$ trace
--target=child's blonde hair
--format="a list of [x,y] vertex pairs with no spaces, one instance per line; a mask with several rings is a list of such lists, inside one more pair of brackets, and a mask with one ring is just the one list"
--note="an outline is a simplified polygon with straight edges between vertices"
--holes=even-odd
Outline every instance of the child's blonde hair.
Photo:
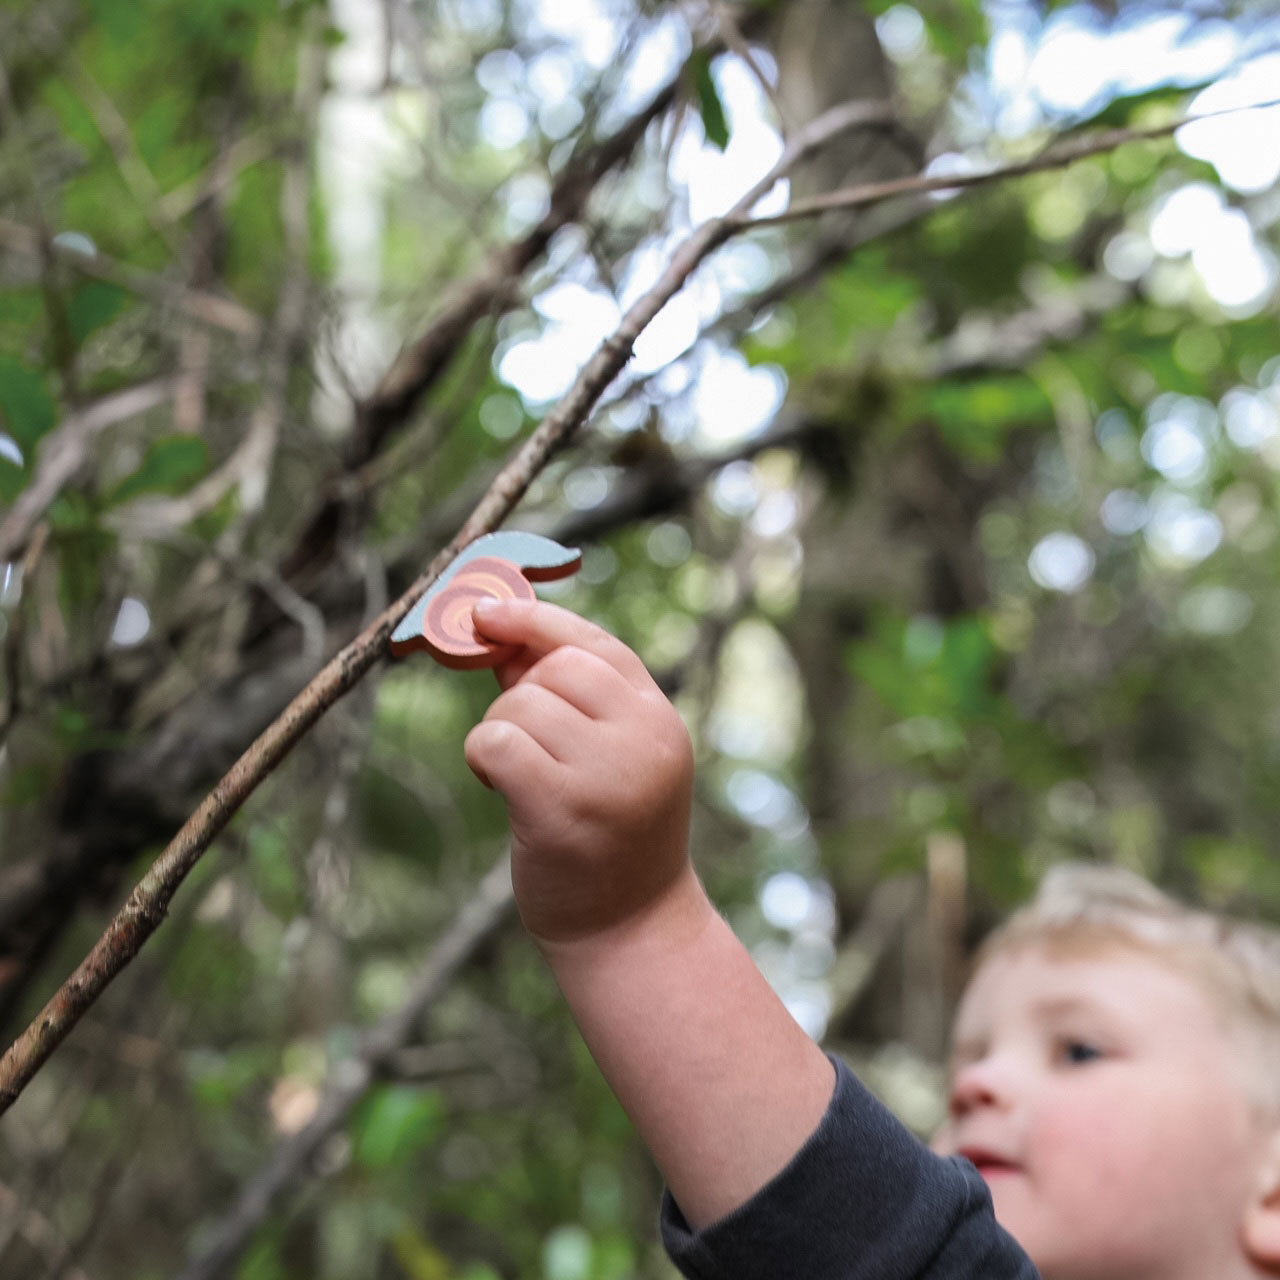
[[1227,1029],[1241,1035],[1259,1067],[1264,1106],[1280,1113],[1280,930],[1182,904],[1137,875],[1117,867],[1067,862],[1049,870],[1036,897],[991,934],[977,953],[978,967],[995,955],[1033,944],[1073,957],[1121,947],[1133,948],[1172,965],[1203,987],[1222,1016]]

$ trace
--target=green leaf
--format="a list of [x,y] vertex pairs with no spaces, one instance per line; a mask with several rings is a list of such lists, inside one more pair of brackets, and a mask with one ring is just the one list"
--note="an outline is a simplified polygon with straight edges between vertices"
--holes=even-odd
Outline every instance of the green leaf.
[[726,114],[711,72],[711,60],[707,51],[697,51],[691,60],[694,84],[706,138],[713,145],[723,151],[730,137]]
[[68,319],[72,338],[77,345],[82,344],[88,336],[114,319],[123,308],[128,296],[124,290],[114,285],[99,281],[88,281],[78,287],[73,294],[68,305]]
[[27,341],[42,322],[42,315],[44,308],[44,295],[37,286],[26,286],[0,290],[0,333],[6,332],[21,341]]
[[272,1238],[255,1241],[237,1271],[237,1280],[287,1280],[288,1272],[281,1258],[280,1244],[277,1239]]
[[41,375],[11,357],[0,356],[0,424],[15,440],[28,458],[34,446],[55,424],[57,416],[56,405]]
[[384,1168],[401,1163],[434,1140],[441,1128],[444,1116],[443,1102],[438,1091],[412,1088],[405,1086],[385,1086],[372,1092],[359,1109],[354,1121],[354,1158],[367,1168]]
[[174,435],[159,439],[151,445],[137,470],[121,482],[108,499],[108,505],[118,504],[145,493],[156,492],[175,494],[184,491],[208,468],[207,446],[200,437],[188,435]]
[[920,6],[933,47],[941,56],[961,64],[967,59],[970,51],[989,40],[989,24],[981,0],[954,0],[950,4],[929,9]]
[[19,466],[7,457],[0,456],[0,502],[9,503],[13,502],[25,487],[28,479],[28,472],[26,468]]
[[398,1262],[410,1280],[455,1280],[455,1274],[448,1257],[429,1241],[409,1227],[405,1227],[394,1235],[391,1243]]
[[947,443],[963,454],[977,459],[992,460],[999,456],[1007,433],[1015,427],[1052,421],[1052,408],[1042,388],[1022,374],[949,380],[919,393],[927,415],[934,419]]

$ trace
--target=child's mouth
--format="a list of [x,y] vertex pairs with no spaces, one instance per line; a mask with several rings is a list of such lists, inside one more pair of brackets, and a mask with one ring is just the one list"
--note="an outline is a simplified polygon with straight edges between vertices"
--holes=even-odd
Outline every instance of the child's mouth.
[[1020,1171],[1019,1166],[1012,1161],[990,1152],[974,1149],[962,1149],[959,1153],[970,1161],[984,1178],[1016,1173]]

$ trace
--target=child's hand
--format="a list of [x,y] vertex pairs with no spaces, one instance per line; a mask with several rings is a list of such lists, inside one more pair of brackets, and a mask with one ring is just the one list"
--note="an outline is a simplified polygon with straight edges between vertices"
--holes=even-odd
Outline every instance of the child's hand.
[[525,646],[519,655],[496,671],[504,691],[465,740],[466,761],[482,782],[505,796],[513,835],[513,883],[524,924],[539,942],[551,944],[579,941],[639,918],[658,906],[673,888],[690,876],[687,847],[693,772],[692,748],[684,723],[636,655],[619,640],[577,615],[547,602],[494,601],[476,606],[475,627],[492,640]]
[[835,1081],[831,1064],[791,1016],[702,891],[687,856],[693,770],[691,745],[683,723],[636,656],[617,639],[572,613],[547,603],[507,601],[475,613],[476,628],[494,640],[525,647],[497,672],[504,691],[466,740],[467,761],[481,779],[505,795],[513,833],[513,880],[524,923],[541,945],[592,1053],[662,1169],[676,1201],[691,1223],[710,1224],[742,1204],[792,1159],[826,1111]]

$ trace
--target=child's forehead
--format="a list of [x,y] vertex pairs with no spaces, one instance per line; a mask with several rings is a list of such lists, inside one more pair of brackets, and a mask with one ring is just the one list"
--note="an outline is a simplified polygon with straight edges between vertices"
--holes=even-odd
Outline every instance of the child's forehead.
[[970,980],[960,1005],[957,1030],[965,1023],[985,1020],[1006,1011],[1046,1014],[1093,1010],[1115,1018],[1142,1019],[1150,1014],[1152,1002],[1166,1008],[1182,1005],[1212,1007],[1208,992],[1183,963],[1136,942],[1115,936],[1087,940],[1049,937],[1008,943],[985,956]]

